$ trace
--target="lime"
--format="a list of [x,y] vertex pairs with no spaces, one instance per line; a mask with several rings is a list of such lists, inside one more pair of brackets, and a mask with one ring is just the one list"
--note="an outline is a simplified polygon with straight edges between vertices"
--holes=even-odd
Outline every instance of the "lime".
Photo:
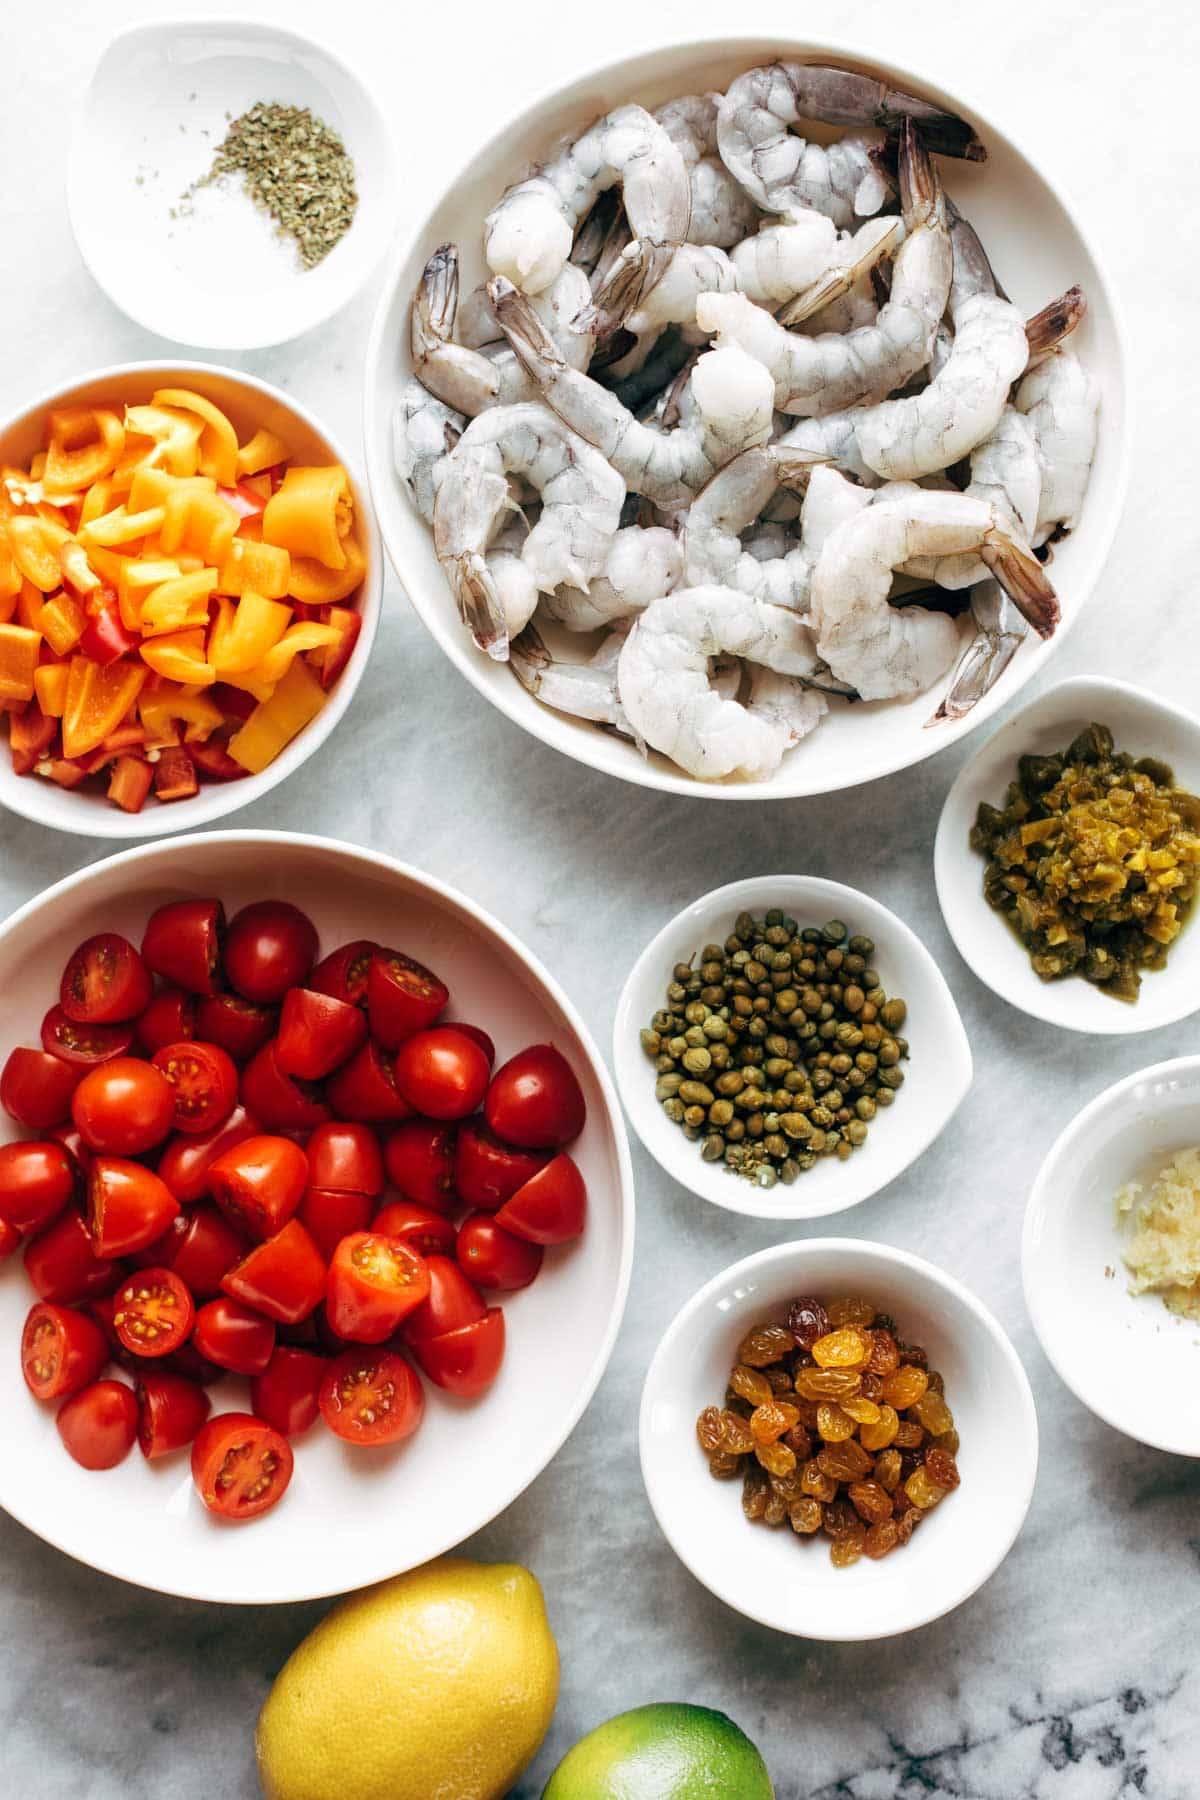
[[736,1724],[721,1712],[683,1703],[661,1703],[640,1707],[616,1716],[587,1735],[561,1761],[544,1789],[543,1800],[719,1800],[773,1800],[774,1789],[760,1753]]

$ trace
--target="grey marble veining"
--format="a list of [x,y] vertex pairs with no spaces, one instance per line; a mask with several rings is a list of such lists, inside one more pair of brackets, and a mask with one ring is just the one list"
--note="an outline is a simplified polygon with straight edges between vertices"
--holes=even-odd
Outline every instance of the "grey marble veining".
[[[562,1697],[549,1739],[517,1797],[532,1800],[559,1754],[602,1717],[650,1699],[689,1698],[727,1709],[763,1747],[782,1800],[1192,1800],[1200,1790],[1200,1670],[1194,1636],[1200,1585],[1200,1464],[1149,1451],[1109,1431],[1075,1402],[1043,1360],[1023,1311],[1018,1268],[1020,1215],[1035,1168],[1065,1118],[1106,1084],[1140,1065],[1196,1047],[1195,1021],[1133,1039],[1087,1041],[1026,1020],[983,989],[951,949],[934,897],[929,854],[939,806],[965,749],[847,795],[768,807],[680,801],[613,783],[540,747],[493,712],[441,659],[391,582],[377,653],[352,711],[320,760],[232,823],[328,832],[397,853],[462,887],[506,922],[555,970],[605,1048],[620,982],[639,947],[677,907],[713,884],[772,869],[804,869],[868,888],[912,923],[944,966],[970,1033],[977,1082],[950,1131],[897,1184],[836,1221],[839,1232],[886,1239],[939,1262],[980,1294],[1009,1330],[1033,1382],[1042,1432],[1041,1472],[1026,1529],[994,1579],[957,1613],[903,1640],[827,1647],[779,1637],[732,1614],[691,1580],[658,1534],[639,1480],[634,1426],[642,1376],[659,1336],[680,1303],[717,1269],[781,1236],[776,1228],[702,1207],[668,1181],[635,1144],[639,1242],[626,1322],[610,1368],[582,1424],[542,1478],[468,1548],[483,1557],[523,1560],[541,1577],[563,1658]],[[1129,673],[1172,699],[1195,705],[1197,666],[1194,428],[1198,397],[1191,280],[1200,270],[1193,89],[1200,30],[1189,7],[1013,0],[999,12],[926,0],[853,0],[823,25],[976,96],[1070,183],[1131,313],[1135,426],[1133,490],[1107,573],[1053,671]],[[76,1565],[0,1515],[0,1793],[34,1800],[253,1800],[252,1722],[272,1676],[324,1605],[255,1610],[207,1607],[142,1593]],[[64,106],[111,31],[157,9],[133,0],[58,0],[53,19],[11,5],[0,12],[4,169],[17,170],[0,317],[0,411],[86,367],[166,351],[110,308],[78,264],[61,199]],[[398,140],[414,156],[402,200],[407,218],[420,214],[432,180],[430,150],[452,162],[528,94],[638,42],[732,23],[716,0],[662,0],[651,18],[613,34],[591,10],[527,0],[521,15],[461,0],[449,35],[442,13],[344,0],[333,23],[315,0],[260,0],[255,11],[336,37],[392,102]],[[359,428],[359,371],[374,289],[318,336],[241,362],[298,393],[354,442]],[[0,816],[0,910],[107,851]],[[738,22],[802,30],[796,9],[758,0]]]

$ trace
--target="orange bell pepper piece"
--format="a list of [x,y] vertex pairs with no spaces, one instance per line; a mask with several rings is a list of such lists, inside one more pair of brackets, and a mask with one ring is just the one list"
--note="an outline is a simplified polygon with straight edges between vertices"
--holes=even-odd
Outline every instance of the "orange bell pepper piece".
[[239,449],[237,455],[237,473],[239,477],[251,476],[273,466],[287,462],[290,458],[290,452],[287,446],[275,433],[260,427],[246,444]]
[[38,611],[35,628],[40,632],[57,656],[65,656],[78,644],[87,623],[87,617],[80,602],[64,591],[48,600]]
[[161,558],[125,558],[122,563],[116,586],[122,622],[130,632],[140,630],[142,605],[149,593],[179,576],[181,572],[177,560]]
[[140,612],[140,629],[145,636],[154,636],[192,628],[206,629],[208,625],[208,601],[216,586],[217,574],[216,569],[202,569],[198,572],[177,575],[154,588],[142,601]]
[[316,649],[324,649],[335,644],[340,634],[335,626],[316,622],[302,622],[290,626],[281,639],[248,673],[258,681],[273,685],[281,681],[297,656]]
[[69,674],[69,665],[64,662],[40,664],[34,673],[35,696],[43,714],[60,719],[64,712]]
[[151,692],[144,690],[139,700],[138,712],[152,744],[168,744],[177,742],[176,722],[184,722],[186,741],[201,741],[223,724],[223,713],[204,692],[193,692],[169,682]]
[[181,551],[197,555],[206,563],[219,567],[228,554],[239,525],[239,514],[213,489],[194,490],[179,482],[168,495],[164,507],[164,519],[159,535],[159,543],[165,554],[175,554]]
[[63,715],[63,756],[73,760],[87,755],[98,748],[119,725],[135,702],[147,676],[147,670],[131,660],[121,659],[104,667],[84,656],[77,655],[71,658]]
[[37,765],[54,744],[58,729],[57,720],[44,714],[36,702],[11,717],[9,725],[9,743],[12,766],[16,774],[25,775],[33,773]]
[[321,467],[289,467],[278,490],[272,495],[262,515],[263,540],[287,549],[294,557],[311,557],[333,569],[342,570],[347,565],[343,541],[350,532],[353,516],[353,501],[346,469],[337,464]]
[[5,624],[0,626],[0,703],[17,702],[23,704],[33,698],[35,677],[41,640],[38,632],[19,625]]
[[6,522],[8,545],[13,559],[22,576],[43,593],[50,593],[60,585],[62,572],[59,560],[59,547],[70,536],[64,528],[34,515],[23,514],[10,517]]
[[154,672],[183,685],[199,687],[210,685],[217,679],[216,670],[205,660],[204,633],[201,629],[187,629],[168,635],[149,639],[141,645],[140,654],[143,661]]
[[49,416],[49,439],[42,479],[47,496],[80,493],[92,484],[111,473],[124,449],[125,431],[120,417],[110,409],[81,407],[52,410]]
[[199,443],[198,467],[201,473],[211,477],[220,485],[230,486],[236,481],[238,449],[236,432],[228,418],[211,400],[191,390],[180,388],[164,388],[153,393],[151,404],[156,407],[174,410],[194,415],[202,421]]
[[152,448],[146,452],[146,461],[176,476],[190,476],[196,474],[199,466],[199,444],[205,423],[194,414],[167,407],[152,404],[125,407],[125,431],[152,440]]
[[269,600],[249,588],[236,604],[223,598],[218,603],[218,614],[211,633],[208,658],[220,676],[226,679],[250,671],[256,672],[263,659],[284,637],[292,618],[291,608],[277,601]]
[[81,542],[90,550],[94,545],[109,548],[124,544],[135,543],[160,530],[164,521],[164,508],[160,506],[150,507],[138,512],[131,512],[122,504],[111,511],[81,526],[78,534]]
[[294,660],[270,699],[259,704],[239,731],[228,742],[229,755],[251,773],[259,773],[269,765],[286,746],[321,709],[326,697],[313,673],[302,660]]
[[220,571],[219,592],[238,598],[246,589],[251,589],[266,599],[279,600],[288,596],[292,564],[289,554],[285,549],[237,535],[232,543]]
[[154,774],[152,765],[140,757],[122,754],[118,757],[113,769],[108,790],[108,798],[128,813],[135,813],[140,811],[149,793]]
[[293,558],[288,592],[292,598],[305,605],[320,606],[337,603],[351,596],[362,582],[366,572],[366,559],[361,547],[353,536],[347,536],[342,544],[346,565],[339,570],[331,569],[321,562],[311,558]]

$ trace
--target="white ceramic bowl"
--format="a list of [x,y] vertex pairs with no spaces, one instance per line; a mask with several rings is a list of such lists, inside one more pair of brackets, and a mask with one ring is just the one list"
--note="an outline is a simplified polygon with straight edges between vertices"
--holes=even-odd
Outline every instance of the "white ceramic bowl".
[[1116,1430],[1159,1449],[1200,1458],[1200,1411],[1196,1404],[1200,1340],[1195,1323],[1169,1314],[1157,1294],[1129,1295],[1123,1255],[1130,1229],[1118,1223],[1113,1199],[1118,1189],[1132,1179],[1148,1185],[1175,1152],[1200,1144],[1200,1056],[1171,1060],[1138,1071],[1100,1093],[1070,1122],[1045,1157],[1028,1201],[1022,1240],[1022,1270],[1027,1308],[1047,1358],[1081,1402]]
[[[762,876],[727,885],[700,898],[665,925],[638,958],[621,992],[614,1029],[613,1063],[624,1107],[645,1147],[672,1178],[702,1198],[733,1212],[770,1219],[807,1219],[837,1213],[864,1200],[900,1175],[937,1138],[972,1085],[972,1060],[965,1031],[946,981],[917,935],[882,904],[843,884],[802,875]],[[763,1189],[700,1157],[700,1146],[667,1118],[654,1094],[656,1075],[638,1037],[662,1005],[675,963],[691,961],[708,942],[723,942],[743,909],[759,917],[776,906],[806,927],[841,918],[850,933],[870,936],[876,943],[875,963],[885,992],[906,1000],[909,1014],[902,1033],[911,1043],[911,1057],[904,1065],[905,1080],[892,1107],[878,1112],[865,1145],[844,1162],[824,1158],[790,1185]]]
[[[382,112],[358,76],[328,48],[269,23],[208,18],[135,25],[109,43],[76,110],[67,179],[68,211],[82,259],[111,300],[140,325],[176,343],[244,351],[288,341],[322,322],[352,298],[375,269],[397,210],[394,147]],[[291,240],[277,239],[273,222],[228,180],[184,200],[185,190],[206,175],[230,121],[261,100],[308,109],[339,135],[354,164],[358,204],[350,229],[318,265],[305,271]]]
[[[682,43],[606,64],[535,103],[482,146],[462,170],[449,170],[445,194],[395,256],[375,319],[366,361],[365,416],[367,471],[389,555],[418,615],[455,666],[489,701],[532,735],[585,764],[643,786],[724,799],[782,798],[844,789],[911,765],[956,742],[1006,704],[1047,659],[1075,621],[1105,563],[1127,486],[1126,357],[1114,293],[1062,190],[1003,131],[966,100],[925,80],[920,73],[868,58],[836,40],[780,35],[736,35]],[[526,692],[507,669],[477,652],[462,626],[432,547],[430,531],[411,507],[392,465],[392,417],[409,372],[408,306],[423,265],[435,246],[449,238],[461,246],[464,295],[485,273],[480,244],[483,219],[500,192],[569,129],[577,130],[616,103],[637,100],[652,108],[670,97],[727,86],[736,73],[780,57],[840,62],[968,115],[990,150],[983,165],[940,159],[945,186],[979,230],[1002,280],[1017,304],[1030,314],[1077,281],[1088,291],[1089,315],[1077,335],[1078,348],[1101,387],[1103,409],[1098,451],[1079,528],[1055,552],[1053,575],[1063,601],[1063,621],[1050,644],[1029,640],[992,691],[962,721],[925,729],[939,695],[932,690],[909,701],[837,707],[766,781],[700,782],[656,754],[644,759],[633,742],[550,710]],[[592,642],[552,629],[545,635],[561,654],[578,658]]]
[[319,713],[262,773],[226,783],[202,783],[197,797],[163,805],[150,796],[140,813],[127,814],[106,798],[103,788],[67,791],[38,776],[18,777],[12,770],[4,731],[0,731],[0,805],[37,823],[89,837],[132,839],[169,835],[184,828],[208,824],[263,796],[300,766],[324,744],[347,709],[365,669],[377,631],[383,587],[383,559],[378,530],[367,492],[343,446],[303,405],[274,386],[248,374],[210,364],[181,361],[132,363],[107,367],[36,397],[0,426],[0,465],[27,466],[30,456],[41,447],[48,409],[110,401],[141,403],[161,386],[187,386],[217,403],[245,438],[259,425],[272,429],[290,445],[297,462],[341,462],[349,472],[355,503],[355,534],[366,558],[366,571],[356,602],[364,623],[350,658]]
[[1200,719],[1127,682],[1082,676],[1058,683],[1010,718],[969,758],[949,791],[939,819],[934,856],[937,893],[948,929],[966,963],[995,993],[1029,1015],[1072,1030],[1101,1035],[1133,1034],[1171,1024],[1200,1008],[1200,936],[1191,920],[1169,949],[1166,969],[1143,973],[1140,997],[1132,1004],[1110,998],[1080,976],[1045,983],[1032,969],[1027,950],[983,895],[984,859],[968,846],[980,802],[1003,806],[1007,786],[1016,778],[1018,756],[1062,751],[1091,721],[1110,727],[1118,750],[1158,758],[1170,765],[1181,787],[1200,794]]
[[[0,1269],[0,1414],[3,1418],[0,1505],[51,1543],[101,1570],[150,1588],[211,1601],[257,1603],[294,1601],[350,1590],[422,1563],[478,1530],[523,1491],[552,1458],[582,1414],[607,1363],[622,1316],[632,1259],[634,1203],[628,1146],[613,1087],[586,1028],[556,982],[505,928],[458,892],[388,857],[327,840],[290,834],[224,832],[182,838],[123,852],[60,882],[0,926],[0,990],[5,994],[0,1062],[16,1042],[33,1041],[65,960],[78,940],[101,929],[119,929],[138,942],[148,913],[172,897],[216,893],[230,910],[261,896],[288,897],[310,911],[325,947],[359,936],[395,943],[438,969],[495,1037],[501,1061],[529,1041],[556,1041],[584,1085],[589,1121],[573,1149],[591,1194],[587,1232],[577,1244],[549,1251],[538,1282],[504,1300],[508,1345],[500,1377],[487,1396],[466,1404],[427,1386],[426,1418],[415,1438],[393,1450],[355,1451],[318,1426],[296,1442],[295,1478],[282,1502],[263,1519],[231,1529],[207,1513],[194,1492],[185,1455],[147,1465],[137,1451],[110,1474],[88,1474],[63,1453],[53,1411],[32,1401],[20,1375],[15,1347],[32,1297],[18,1257]],[[214,1412],[247,1406],[246,1384],[231,1380],[214,1389]],[[3,1120],[0,1138],[21,1135]]]
[[[813,1639],[855,1641],[896,1635],[934,1620],[968,1599],[998,1567],[1021,1529],[1032,1495],[1037,1466],[1038,1430],[1033,1398],[1023,1367],[999,1323],[967,1289],[937,1267],[904,1252],[869,1241],[829,1238],[781,1244],[752,1255],[717,1275],[684,1305],[659,1343],[643,1389],[639,1429],[642,1470],[651,1506],[671,1546],[693,1575],[729,1606],[774,1629]],[[878,1562],[865,1559],[847,1570],[831,1565],[826,1538],[798,1542],[790,1529],[751,1527],[741,1515],[740,1482],[716,1482],[696,1441],[695,1421],[704,1405],[720,1404],[741,1335],[762,1318],[782,1318],[791,1297],[862,1293],[896,1318],[906,1341],[922,1344],[945,1380],[946,1397],[962,1439],[958,1462],[963,1483],[920,1525],[909,1545]]]

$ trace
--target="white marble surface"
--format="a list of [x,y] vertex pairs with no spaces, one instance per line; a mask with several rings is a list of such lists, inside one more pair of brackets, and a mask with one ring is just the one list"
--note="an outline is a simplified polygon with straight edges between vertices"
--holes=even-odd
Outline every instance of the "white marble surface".
[[[869,888],[914,923],[946,967],[972,1039],[978,1080],[951,1133],[895,1185],[838,1222],[848,1234],[882,1237],[939,1261],[987,1300],[1013,1336],[1034,1383],[1042,1427],[1043,1463],[1029,1523],[1005,1565],[972,1603],[905,1641],[828,1648],[777,1637],[740,1621],[693,1583],[657,1533],[638,1479],[634,1422],[642,1371],[678,1304],[710,1273],[777,1236],[771,1228],[698,1207],[636,1149],[640,1237],[629,1312],[610,1370],[582,1426],[540,1481],[470,1547],[483,1556],[524,1560],[540,1575],[563,1654],[562,1697],[549,1740],[518,1795],[530,1800],[565,1747],[607,1714],[655,1698],[688,1698],[728,1709],[764,1748],[782,1800],[1132,1800],[1189,1800],[1200,1782],[1200,1681],[1193,1638],[1200,1563],[1200,1468],[1124,1441],[1083,1411],[1054,1377],[1033,1340],[1019,1292],[1018,1233],[1025,1192],[1062,1119],[1119,1074],[1195,1046],[1192,1023],[1136,1039],[1088,1041],[1030,1022],[991,997],[953,954],[936,908],[929,859],[937,810],[962,753],[845,796],[765,808],[682,802],[609,783],[553,755],[500,718],[440,659],[392,583],[373,667],[327,755],[235,822],[325,831],[392,850],[459,884],[506,921],[557,971],[604,1044],[621,978],[639,946],[685,900],[718,882],[774,868],[805,869]],[[1136,430],[1132,494],[1104,582],[1053,670],[1131,673],[1165,695],[1194,705],[1197,669],[1194,290],[1200,259],[1194,87],[1200,18],[1180,0],[1149,8],[1122,0],[1011,0],[1002,8],[849,0],[829,26],[979,99],[1069,185],[1111,268],[1131,319]],[[255,1794],[251,1725],[273,1673],[322,1607],[240,1612],[157,1598],[89,1572],[0,1517],[0,1790],[32,1800],[242,1800]],[[632,23],[553,0],[444,8],[261,0],[257,12],[336,34],[391,106],[405,167],[403,206],[415,217],[441,150],[452,158],[530,95],[602,56],[708,26],[802,26],[796,8],[757,0],[731,14],[712,0],[661,0]],[[0,412],[36,388],[95,365],[165,350],[111,309],[77,261],[62,204],[62,162],[69,103],[110,32],[157,7],[58,0],[51,10],[5,5],[0,18],[6,211]],[[294,390],[349,437],[358,433],[360,359],[374,296],[370,292],[323,333],[245,364]],[[13,906],[105,849],[0,817],[0,908]]]

